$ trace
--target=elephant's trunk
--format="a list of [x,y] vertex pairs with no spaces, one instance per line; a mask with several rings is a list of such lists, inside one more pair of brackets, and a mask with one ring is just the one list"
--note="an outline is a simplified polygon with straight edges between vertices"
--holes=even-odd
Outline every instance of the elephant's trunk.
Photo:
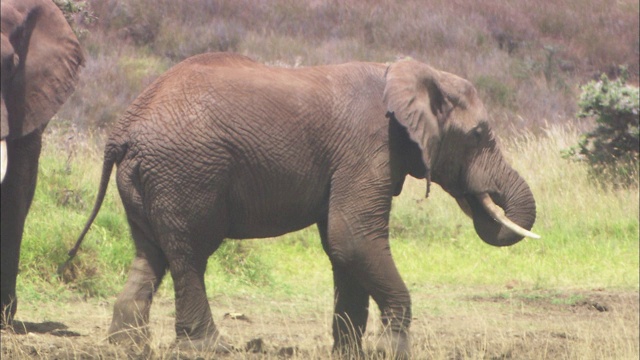
[[497,193],[467,195],[466,199],[471,208],[475,229],[480,238],[488,244],[496,246],[507,246],[515,244],[527,236],[534,238],[539,238],[539,236],[529,231],[532,227],[536,216],[536,207],[533,195],[529,187],[516,171],[511,170],[506,179],[505,186],[501,192]]

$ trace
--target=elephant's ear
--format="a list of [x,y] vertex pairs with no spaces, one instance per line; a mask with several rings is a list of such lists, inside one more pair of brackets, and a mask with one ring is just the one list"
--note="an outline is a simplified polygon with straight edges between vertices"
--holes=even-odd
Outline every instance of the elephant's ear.
[[424,165],[428,172],[431,166],[431,157],[435,152],[444,128],[448,126],[449,116],[452,110],[457,107],[466,109],[475,97],[475,90],[469,82],[452,74],[438,71],[427,65],[413,60],[403,60],[389,66],[385,76],[386,83],[384,93],[384,100],[388,113],[394,117],[400,124],[406,128],[411,139],[421,148]]
[[11,94],[5,94],[5,99],[10,99],[14,106],[19,107],[24,104],[23,111],[19,110],[15,113],[18,117],[10,119],[10,137],[17,137],[25,135],[46,124],[53,116],[72,93],[77,82],[80,68],[84,63],[84,55],[76,37],[59,8],[52,1],[33,0],[3,1],[3,14],[6,5],[13,8],[23,16],[23,22],[17,25],[10,34],[10,40],[20,61],[18,69],[12,80]]

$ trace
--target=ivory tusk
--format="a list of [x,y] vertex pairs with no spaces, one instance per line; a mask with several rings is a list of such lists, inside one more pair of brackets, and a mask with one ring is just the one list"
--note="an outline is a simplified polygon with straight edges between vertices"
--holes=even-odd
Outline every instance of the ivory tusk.
[[8,156],[7,151],[6,140],[2,140],[1,142],[0,149],[0,156],[1,154],[0,162],[1,170],[0,177],[0,181],[1,183],[4,179],[6,173],[7,167]]
[[469,204],[465,198],[461,197],[459,198],[455,198],[458,204],[461,209],[469,218],[473,218],[473,215],[472,210]]
[[492,218],[504,226],[511,230],[517,234],[525,237],[529,237],[535,239],[540,239],[540,235],[538,235],[530,231],[523,228],[512,221],[505,215],[504,210],[494,203],[490,196],[486,193],[478,194],[478,199],[480,200],[482,205]]

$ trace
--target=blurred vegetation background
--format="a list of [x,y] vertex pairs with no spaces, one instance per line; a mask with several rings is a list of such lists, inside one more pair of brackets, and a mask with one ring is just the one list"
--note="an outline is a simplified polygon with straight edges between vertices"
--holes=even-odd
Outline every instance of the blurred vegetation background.
[[231,51],[241,53],[260,61],[285,66],[299,66],[360,61],[389,62],[408,56],[471,80],[478,89],[501,133],[518,132],[525,128],[537,133],[547,125],[575,121],[579,86],[604,74],[613,79],[619,75],[621,66],[628,68],[630,84],[638,84],[640,50],[639,31],[640,4],[634,0],[611,1],[607,0],[509,0],[460,1],[456,0],[355,0],[351,1],[329,0],[180,0],[56,0],[69,12],[89,57],[78,88],[59,116],[84,130],[99,131],[107,128],[148,84],[174,64],[192,55],[212,51]]

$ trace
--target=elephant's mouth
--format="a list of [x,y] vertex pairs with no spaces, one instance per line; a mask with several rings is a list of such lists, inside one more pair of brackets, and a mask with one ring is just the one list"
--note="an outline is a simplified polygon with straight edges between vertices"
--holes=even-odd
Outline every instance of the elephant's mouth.
[[[511,231],[518,238],[527,237],[539,240],[540,236],[522,227],[512,220],[506,215],[505,210],[496,204],[488,193],[479,193],[481,194],[468,195],[461,197],[456,197],[456,200],[461,209],[470,217],[476,221],[483,218],[487,218],[487,216],[495,222],[495,224],[503,227]],[[487,241],[487,239],[479,233],[486,242],[493,244],[493,241]],[[507,245],[505,244],[494,244],[497,245]]]
[[499,223],[516,234],[524,237],[528,237],[536,239],[540,239],[540,236],[520,226],[513,221],[507,217],[504,210],[496,204],[494,202],[491,197],[488,193],[482,193],[476,196],[485,211],[497,222]]

